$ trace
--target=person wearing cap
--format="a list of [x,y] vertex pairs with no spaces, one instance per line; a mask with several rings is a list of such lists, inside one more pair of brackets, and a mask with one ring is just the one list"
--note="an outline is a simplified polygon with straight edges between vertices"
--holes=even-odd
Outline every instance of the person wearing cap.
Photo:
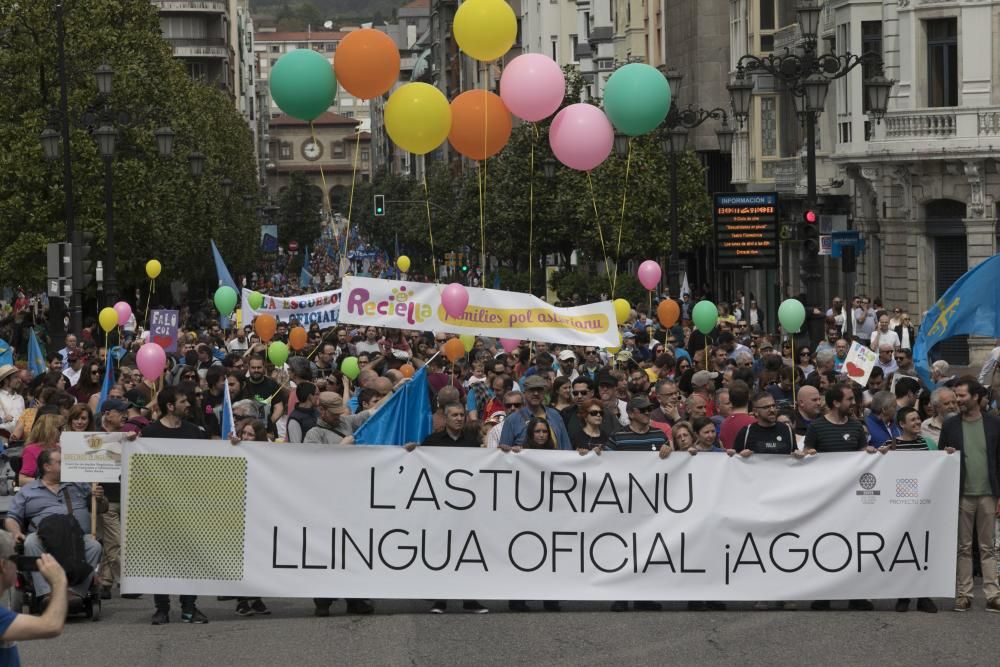
[[17,368],[9,364],[0,366],[0,423],[0,430],[4,431],[3,437],[7,438],[14,429],[19,419],[25,410],[24,398],[18,391],[21,385],[21,381],[19,377]]
[[140,390],[133,389],[126,392],[124,399],[128,407],[126,419],[122,425],[120,430],[126,432],[132,432],[141,433],[142,430],[151,423],[149,418],[150,412],[147,407],[148,402],[145,396]]
[[559,376],[567,377],[572,381],[576,379],[580,374],[576,367],[577,358],[576,353],[572,350],[567,348],[561,351],[558,355]]
[[626,409],[627,405],[626,401],[619,398],[617,393],[618,379],[611,371],[606,369],[599,374],[596,380],[597,388],[597,396],[602,402],[607,410],[615,415],[620,426],[627,426],[629,422]]
[[[667,457],[673,450],[671,445],[664,432],[650,426],[650,415],[655,408],[645,395],[631,397],[627,404],[628,426],[612,434],[603,449],[614,451],[657,452],[661,458]],[[658,611],[662,609],[662,604],[651,601],[634,601],[633,608],[638,611]],[[617,612],[628,611],[629,607],[628,601],[614,601],[610,610]]]
[[502,425],[507,415],[523,406],[523,393],[510,390],[502,394],[501,407],[491,407],[487,408],[485,423],[490,427],[483,439],[483,448],[497,448],[499,444],[502,430]]
[[545,406],[543,402],[547,385],[545,379],[538,375],[530,375],[523,382],[525,406],[508,415],[503,422],[499,446],[523,446],[527,438],[527,423],[533,417],[544,418],[550,425],[557,444],[557,449],[571,451],[572,446],[563,420],[558,412],[552,408]]
[[[113,585],[120,580],[120,503],[121,487],[120,483],[104,483],[103,487],[105,496],[108,501],[108,510],[98,517],[98,535],[103,547],[103,551],[100,569],[102,586],[101,591],[101,599],[111,599]],[[128,415],[128,403],[122,400],[110,398],[105,400],[101,408],[101,426],[106,433],[126,432],[129,440],[133,440],[138,436],[138,432],[130,429],[126,431],[123,427]]]
[[318,419],[315,426],[309,429],[303,440],[304,443],[333,445],[353,443],[353,434],[369,417],[374,410],[364,410],[355,414],[350,414],[341,395],[328,391],[319,393]]
[[713,397],[715,387],[715,380],[719,377],[719,373],[703,370],[699,370],[692,375],[691,379],[692,395],[699,395],[705,399],[705,404],[706,416],[712,417],[716,412]]

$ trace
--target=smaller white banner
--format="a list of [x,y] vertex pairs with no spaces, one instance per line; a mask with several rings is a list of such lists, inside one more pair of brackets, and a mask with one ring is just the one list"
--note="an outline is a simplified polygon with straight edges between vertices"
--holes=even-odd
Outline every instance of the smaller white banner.
[[340,322],[405,329],[413,329],[547,342],[570,345],[588,345],[598,347],[614,347],[619,345],[617,323],[612,302],[608,301],[567,308],[557,308],[532,295],[491,289],[468,287],[469,303],[461,318],[452,318],[445,313],[441,300],[443,285],[353,277],[345,277],[343,283],[343,305]]
[[303,295],[283,297],[263,294],[263,305],[258,309],[252,308],[249,300],[253,290],[244,289],[242,291],[242,321],[247,324],[251,323],[256,315],[269,314],[281,321],[288,322],[291,317],[295,317],[301,325],[307,328],[313,323],[318,323],[323,329],[337,324],[340,306],[341,290],[335,290]]
[[849,350],[843,366],[842,372],[846,374],[849,378],[863,387],[867,386],[868,380],[877,360],[877,355],[869,348],[855,341]]
[[128,434],[124,433],[82,432],[62,432],[60,440],[62,455],[61,476],[62,482],[103,483],[116,483],[120,481],[121,471],[122,448]]

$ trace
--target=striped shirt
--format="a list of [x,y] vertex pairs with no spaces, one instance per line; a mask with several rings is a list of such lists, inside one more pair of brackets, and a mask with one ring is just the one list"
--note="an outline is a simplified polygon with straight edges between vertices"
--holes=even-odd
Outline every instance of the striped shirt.
[[835,424],[825,417],[820,417],[809,423],[805,438],[805,449],[814,449],[818,452],[824,453],[851,452],[863,450],[867,445],[867,437],[862,423],[851,418],[845,424]]
[[929,451],[929,446],[922,436],[917,436],[915,440],[905,440],[901,438],[896,438],[894,443],[896,451]]
[[629,428],[622,429],[612,434],[609,438],[605,448],[614,451],[659,451],[661,446],[668,443],[666,436],[663,431],[651,427],[646,433],[638,433]]

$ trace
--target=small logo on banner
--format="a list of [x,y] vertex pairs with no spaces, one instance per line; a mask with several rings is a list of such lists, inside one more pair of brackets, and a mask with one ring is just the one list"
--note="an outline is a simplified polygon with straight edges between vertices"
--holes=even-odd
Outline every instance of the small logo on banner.
[[918,480],[914,478],[900,478],[896,480],[896,498],[919,498],[919,493]]
[[877,478],[871,473],[865,472],[859,479],[859,483],[861,490],[856,491],[856,495],[861,497],[863,504],[872,504],[876,502],[878,496],[880,496],[880,491],[875,488],[877,484]]

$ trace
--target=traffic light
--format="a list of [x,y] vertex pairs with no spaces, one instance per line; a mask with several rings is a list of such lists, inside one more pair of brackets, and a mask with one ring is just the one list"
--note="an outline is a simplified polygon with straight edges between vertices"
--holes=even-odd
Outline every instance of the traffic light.
[[73,251],[76,255],[77,261],[79,261],[81,269],[81,282],[79,286],[74,286],[74,289],[83,290],[89,285],[93,278],[92,271],[92,261],[90,260],[91,246],[94,236],[93,232],[77,231],[74,235]]
[[820,248],[818,223],[819,219],[818,213],[814,210],[808,208],[803,214],[803,222],[801,232],[801,239],[804,245],[806,252],[812,254],[818,254]]
[[374,197],[374,216],[385,216],[385,196],[381,194],[375,194]]

